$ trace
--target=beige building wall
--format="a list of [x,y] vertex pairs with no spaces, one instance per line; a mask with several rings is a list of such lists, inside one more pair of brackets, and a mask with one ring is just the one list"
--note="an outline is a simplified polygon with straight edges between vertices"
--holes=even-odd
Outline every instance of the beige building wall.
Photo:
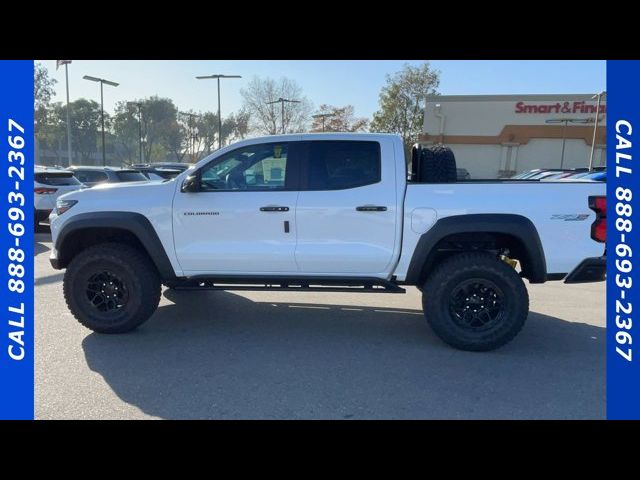
[[[429,96],[426,103],[423,134],[420,140],[423,144],[443,143],[454,150],[459,168],[465,168],[470,172],[472,179],[505,177],[527,170],[539,168],[575,168],[588,166],[596,115],[596,103],[591,94],[564,94],[560,95],[513,95]],[[606,100],[602,99],[594,155],[594,166],[604,165],[606,158],[605,148]],[[563,136],[565,140],[564,158],[562,154]]]

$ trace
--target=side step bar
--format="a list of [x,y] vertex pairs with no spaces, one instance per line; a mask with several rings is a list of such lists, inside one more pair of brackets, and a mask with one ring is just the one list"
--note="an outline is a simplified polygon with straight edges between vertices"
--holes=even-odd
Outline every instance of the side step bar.
[[220,276],[216,277],[191,277],[175,285],[175,290],[252,290],[325,292],[400,293],[406,293],[405,289],[390,281],[377,278],[359,277],[309,277],[305,278],[283,277],[256,277]]

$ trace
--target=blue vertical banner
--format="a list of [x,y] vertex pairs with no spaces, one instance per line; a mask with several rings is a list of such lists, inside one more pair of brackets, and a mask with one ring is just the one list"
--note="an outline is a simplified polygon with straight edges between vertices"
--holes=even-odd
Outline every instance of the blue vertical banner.
[[0,307],[2,311],[0,333],[0,419],[34,419],[34,259],[34,208],[33,189],[34,153],[34,61],[6,61],[0,60],[0,157],[2,164],[0,171],[1,196],[0,201]]
[[637,200],[640,196],[640,155],[638,144],[640,136],[640,61],[607,61],[607,281],[607,419],[640,419],[640,276],[636,274],[640,266],[640,246],[638,240],[640,229],[640,204]]

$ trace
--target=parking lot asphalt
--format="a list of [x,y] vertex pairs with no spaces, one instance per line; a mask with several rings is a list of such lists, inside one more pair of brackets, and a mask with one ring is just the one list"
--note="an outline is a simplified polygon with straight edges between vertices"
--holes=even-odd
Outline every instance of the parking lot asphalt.
[[51,242],[49,233],[37,233],[35,253],[36,417],[42,419],[141,419],[145,418],[206,419],[578,419],[605,418],[605,284],[564,285],[558,282],[529,286],[531,310],[526,326],[515,340],[501,349],[486,353],[461,352],[444,345],[431,331],[422,314],[420,293],[411,287],[406,295],[386,294],[268,292],[180,292],[164,290],[159,309],[149,321],[133,333],[112,336],[96,334],[81,326],[68,311],[62,295],[63,272],[51,269],[48,259]]

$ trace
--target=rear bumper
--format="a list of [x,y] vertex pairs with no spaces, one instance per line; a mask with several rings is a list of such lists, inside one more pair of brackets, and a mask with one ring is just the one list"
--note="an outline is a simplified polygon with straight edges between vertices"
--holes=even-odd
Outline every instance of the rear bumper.
[[606,275],[606,256],[600,257],[585,258],[565,279],[564,282],[569,284],[576,283],[584,283],[605,281]]

